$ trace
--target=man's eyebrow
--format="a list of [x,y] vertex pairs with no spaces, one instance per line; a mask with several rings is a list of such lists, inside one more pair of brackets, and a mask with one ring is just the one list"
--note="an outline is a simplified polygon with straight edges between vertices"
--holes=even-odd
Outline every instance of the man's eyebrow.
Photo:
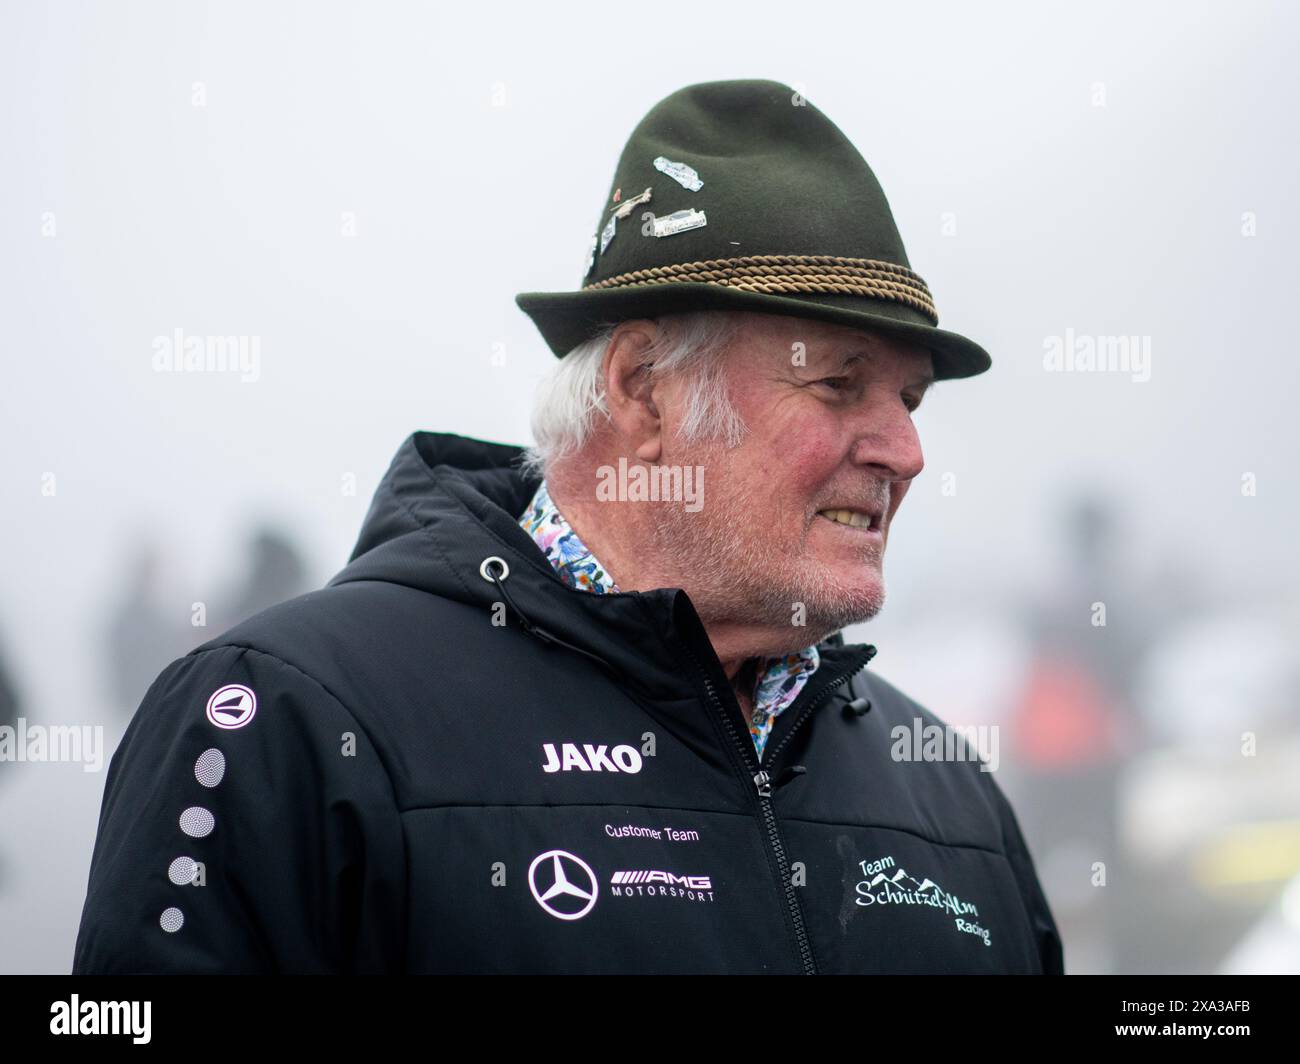
[[[861,351],[851,351],[840,355],[836,363],[838,370],[842,372],[854,365],[868,358],[868,353]],[[912,387],[920,386],[923,395],[936,382],[932,369],[920,375],[908,385]]]

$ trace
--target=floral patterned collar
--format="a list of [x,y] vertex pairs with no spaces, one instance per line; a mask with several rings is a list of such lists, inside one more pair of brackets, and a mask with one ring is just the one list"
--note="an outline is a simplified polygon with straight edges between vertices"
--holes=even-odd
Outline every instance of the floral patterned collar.
[[[619,593],[614,579],[585,546],[555,505],[543,480],[518,522],[532,537],[565,584],[576,589],[599,594]],[[776,716],[793,702],[819,664],[819,652],[814,644],[799,651],[780,657],[764,659],[754,691],[754,709],[749,728],[760,762]]]

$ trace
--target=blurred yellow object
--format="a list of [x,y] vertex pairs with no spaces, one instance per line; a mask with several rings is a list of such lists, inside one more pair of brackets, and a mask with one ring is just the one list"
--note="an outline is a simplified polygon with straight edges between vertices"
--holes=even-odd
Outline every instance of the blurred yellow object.
[[1300,820],[1278,820],[1234,825],[1199,847],[1191,862],[1192,876],[1197,885],[1212,893],[1240,895],[1242,888],[1280,885],[1300,873]]

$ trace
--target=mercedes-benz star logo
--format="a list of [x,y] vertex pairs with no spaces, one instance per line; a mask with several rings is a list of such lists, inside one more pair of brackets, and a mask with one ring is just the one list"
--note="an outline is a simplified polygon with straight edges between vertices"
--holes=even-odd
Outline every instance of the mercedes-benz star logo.
[[586,915],[597,901],[598,887],[596,876],[588,864],[571,853],[561,850],[551,850],[538,855],[532,862],[528,871],[528,880],[531,893],[542,908],[554,917],[564,920],[576,920]]

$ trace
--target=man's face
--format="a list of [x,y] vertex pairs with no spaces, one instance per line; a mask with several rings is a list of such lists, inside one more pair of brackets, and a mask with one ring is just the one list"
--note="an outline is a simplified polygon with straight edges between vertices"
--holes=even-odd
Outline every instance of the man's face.
[[791,626],[791,650],[844,626],[873,617],[884,604],[883,556],[892,519],[924,461],[912,416],[934,374],[929,350],[875,333],[786,316],[745,314],[741,332],[725,355],[728,395],[749,430],[740,445],[729,450],[719,441],[689,445],[673,435],[682,413],[681,392],[669,388],[660,409],[666,425],[663,463],[703,466],[706,498],[699,514],[664,506],[657,538],[662,548],[673,544],[690,558],[691,582],[687,589],[703,614]]

